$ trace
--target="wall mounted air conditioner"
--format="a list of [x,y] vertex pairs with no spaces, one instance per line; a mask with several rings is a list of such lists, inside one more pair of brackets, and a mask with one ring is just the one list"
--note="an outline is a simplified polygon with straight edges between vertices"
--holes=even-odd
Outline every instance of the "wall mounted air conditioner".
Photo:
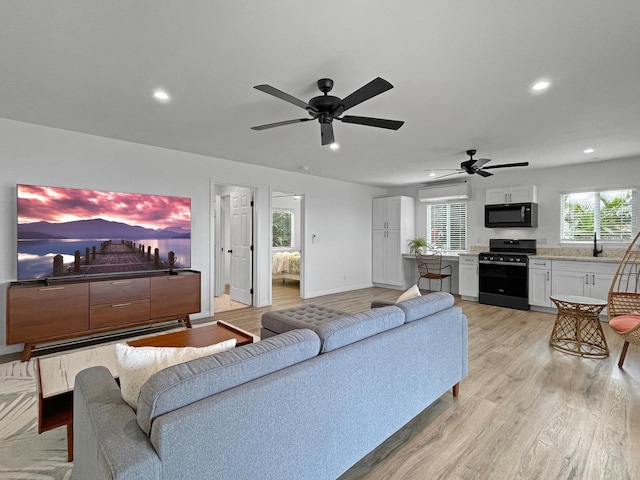
[[424,185],[419,188],[419,193],[418,197],[421,202],[436,203],[442,203],[457,200],[462,200],[470,198],[471,190],[470,183],[466,180],[458,181],[440,182]]

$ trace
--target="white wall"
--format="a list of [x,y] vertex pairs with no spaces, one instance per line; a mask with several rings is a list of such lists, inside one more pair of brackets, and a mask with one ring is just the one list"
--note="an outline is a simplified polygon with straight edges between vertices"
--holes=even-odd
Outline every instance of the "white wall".
[[[561,214],[560,209],[560,194],[565,192],[606,188],[633,188],[640,189],[640,158],[631,158],[585,163],[579,165],[535,170],[531,167],[507,169],[495,171],[493,176],[484,178],[476,175],[468,177],[471,183],[472,193],[468,205],[468,246],[488,246],[489,238],[537,238],[539,248],[545,247],[554,248],[574,246],[560,243]],[[537,228],[503,229],[488,229],[484,227],[484,210],[486,189],[506,186],[533,184],[537,186],[539,210]],[[416,202],[416,236],[426,236],[426,214],[427,204]],[[391,194],[418,197],[418,186],[392,189]],[[604,242],[604,249],[625,249],[629,244]],[[587,249],[593,248],[588,242],[580,245]],[[546,239],[547,243],[541,243],[541,239]]]
[[[256,187],[256,254],[259,261],[256,271],[257,305],[268,305],[271,281],[269,233],[270,217],[270,190],[295,191],[305,195],[305,230],[306,234],[305,273],[306,298],[371,286],[371,201],[373,197],[384,195],[386,190],[235,162],[12,121],[0,118],[0,164],[2,168],[0,183],[0,284],[5,285],[16,280],[17,270],[16,183],[192,197],[192,268],[202,271],[202,317],[211,313],[213,275],[212,184],[229,184]],[[5,328],[0,328],[0,355],[17,351],[23,346],[6,346]],[[0,316],[5,324],[6,294],[0,296]],[[314,245],[309,239],[314,233],[322,239]]]

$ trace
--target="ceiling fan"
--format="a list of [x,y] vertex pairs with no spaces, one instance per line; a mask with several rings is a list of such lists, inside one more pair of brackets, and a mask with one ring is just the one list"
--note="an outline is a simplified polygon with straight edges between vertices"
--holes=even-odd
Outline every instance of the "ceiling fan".
[[[481,176],[486,177],[493,175],[493,173],[486,171],[492,169],[518,167],[524,167],[529,165],[529,162],[521,162],[488,166],[484,166],[492,160],[483,158],[475,159],[473,157],[476,153],[475,149],[466,150],[466,154],[470,157],[468,160],[462,162],[459,169],[455,169],[454,172],[438,177],[438,180],[449,176],[463,173],[472,174],[477,174]],[[428,169],[428,171],[437,170],[453,170],[451,169]]]
[[400,121],[349,115],[340,116],[347,110],[392,88],[391,84],[382,78],[378,77],[343,99],[327,94],[332,90],[334,83],[332,79],[324,78],[317,81],[317,85],[322,94],[311,99],[307,103],[269,85],[264,84],[255,86],[256,89],[281,99],[306,110],[311,117],[284,121],[251,127],[254,130],[261,130],[313,120],[318,120],[321,126],[321,145],[330,145],[335,143],[332,120],[338,120],[343,122],[388,129],[397,130],[405,123]]

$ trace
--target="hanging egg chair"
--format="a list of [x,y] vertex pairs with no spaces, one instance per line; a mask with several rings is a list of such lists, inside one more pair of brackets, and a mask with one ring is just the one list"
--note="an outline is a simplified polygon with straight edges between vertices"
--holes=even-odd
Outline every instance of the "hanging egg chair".
[[617,270],[608,293],[608,310],[609,324],[613,331],[622,337],[625,342],[617,365],[622,368],[629,344],[640,346],[640,230],[625,253]]

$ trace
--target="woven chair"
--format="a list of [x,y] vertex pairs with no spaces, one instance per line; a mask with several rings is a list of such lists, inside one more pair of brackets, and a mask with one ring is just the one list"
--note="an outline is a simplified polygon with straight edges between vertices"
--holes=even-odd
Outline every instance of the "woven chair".
[[624,340],[624,345],[617,365],[622,368],[629,344],[640,346],[640,230],[625,253],[617,270],[608,293],[608,310],[609,324],[613,331],[620,335]]
[[417,285],[420,286],[420,280],[424,278],[429,280],[429,290],[431,290],[431,280],[440,280],[440,291],[442,291],[442,283],[445,278],[449,278],[449,294],[451,290],[451,280],[452,270],[451,265],[442,266],[442,257],[439,251],[424,255],[417,252],[416,255],[416,259],[419,277]]

